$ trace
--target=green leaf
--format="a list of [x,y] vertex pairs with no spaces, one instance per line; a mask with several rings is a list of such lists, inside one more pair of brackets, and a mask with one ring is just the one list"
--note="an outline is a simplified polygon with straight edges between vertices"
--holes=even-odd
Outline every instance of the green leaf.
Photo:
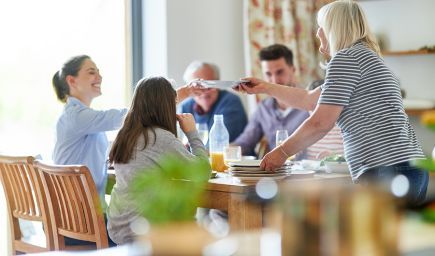
[[421,211],[423,212],[421,212],[424,219],[425,220],[431,222],[435,222],[435,209],[430,208],[426,208]]
[[202,197],[210,175],[210,166],[208,162],[205,158],[194,161],[184,161],[174,156],[169,155],[162,158],[154,168],[140,170],[138,175],[134,178],[130,190],[131,198],[142,216],[152,223],[156,224],[174,221],[180,221],[193,220],[194,215],[196,208]]
[[433,159],[429,158],[427,159],[419,159],[415,161],[415,165],[420,168],[423,169],[430,171],[435,171],[435,161]]

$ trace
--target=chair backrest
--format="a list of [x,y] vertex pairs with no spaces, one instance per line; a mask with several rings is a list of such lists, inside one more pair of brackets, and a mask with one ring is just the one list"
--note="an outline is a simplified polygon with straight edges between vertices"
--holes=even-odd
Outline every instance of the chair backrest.
[[80,165],[55,165],[44,163],[36,160],[33,165],[39,173],[42,183],[47,195],[48,206],[52,222],[55,250],[63,250],[66,248],[64,238],[65,237],[96,243],[98,249],[108,247],[108,241],[104,218],[97,190],[89,170],[86,166]]
[[269,149],[267,137],[264,136],[258,143],[257,145],[258,149],[257,152],[257,158],[259,159],[261,159],[265,156],[264,155],[268,153],[270,149]]
[[[14,255],[18,252],[31,253],[48,251],[54,249],[51,223],[45,199],[45,193],[42,187],[40,177],[33,167],[34,157],[30,156],[10,156],[0,155],[0,176],[5,192],[8,209],[9,220],[12,226],[11,229],[12,247]],[[45,246],[32,244],[23,240],[18,219],[42,222],[45,235]]]

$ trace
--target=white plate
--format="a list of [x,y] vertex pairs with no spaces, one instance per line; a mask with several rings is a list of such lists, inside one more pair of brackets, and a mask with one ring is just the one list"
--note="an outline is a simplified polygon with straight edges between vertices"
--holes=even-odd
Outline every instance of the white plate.
[[251,172],[264,172],[264,169],[263,169],[259,167],[248,167],[232,166],[234,167],[230,167],[229,166],[228,171],[238,172],[240,171]]
[[200,80],[195,82],[206,88],[211,88],[226,89],[230,89],[234,88],[242,83],[249,82],[247,81],[242,80],[236,81],[232,81],[214,80]]
[[[238,161],[232,162],[228,162],[228,165],[231,167],[259,167],[262,160],[255,160],[247,159],[245,160]],[[287,168],[287,166],[289,166],[293,165],[293,162],[291,161],[286,161],[283,166],[283,167]]]
[[298,175],[308,175],[310,176],[315,174],[315,171],[311,170],[293,170],[292,169],[291,174]]
[[300,163],[304,170],[305,169],[312,170],[316,170],[320,168],[321,161],[314,160],[310,160],[304,159],[300,161]]
[[228,162],[228,165],[232,167],[259,167],[261,162],[261,160],[256,160],[246,159],[248,160],[244,160],[233,162]]
[[328,161],[324,161],[325,168],[326,172],[331,173],[349,173],[349,169],[348,166],[346,162],[338,162]]
[[256,173],[250,172],[230,172],[230,175],[237,177],[238,176],[244,176],[261,177],[278,176],[290,174],[288,173],[291,173],[283,170],[282,171],[270,172],[261,172],[263,173],[257,172]]
[[270,178],[276,180],[280,180],[290,176],[291,175],[286,174],[286,175],[275,176],[257,177],[248,176],[246,177],[234,177],[233,175],[233,178],[241,182],[256,182],[264,178]]

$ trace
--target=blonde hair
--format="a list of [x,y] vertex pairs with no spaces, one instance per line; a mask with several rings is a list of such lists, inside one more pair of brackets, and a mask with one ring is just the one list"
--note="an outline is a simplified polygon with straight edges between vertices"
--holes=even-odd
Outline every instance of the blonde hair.
[[329,43],[329,52],[331,57],[341,50],[349,47],[359,40],[363,41],[367,46],[380,56],[381,56],[380,49],[376,39],[370,31],[367,20],[360,6],[355,2],[351,0],[338,0],[322,7],[317,14],[317,23],[322,28]]

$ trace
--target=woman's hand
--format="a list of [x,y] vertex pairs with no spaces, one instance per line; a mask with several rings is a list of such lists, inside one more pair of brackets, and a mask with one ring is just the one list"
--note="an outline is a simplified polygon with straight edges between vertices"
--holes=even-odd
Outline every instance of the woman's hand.
[[177,114],[177,119],[180,125],[180,127],[185,134],[192,131],[195,131],[196,129],[195,121],[193,115],[189,113],[184,113],[180,114]]
[[260,79],[259,79],[251,77],[246,78],[243,78],[242,80],[244,80],[248,81],[248,82],[240,84],[240,85],[234,88],[234,90],[241,92],[245,92],[249,94],[267,93],[268,89],[273,85]]
[[192,87],[188,85],[185,85],[180,87],[176,89],[177,97],[177,103],[179,103],[183,101],[187,98],[192,94]]
[[276,169],[281,168],[287,159],[287,157],[278,147],[276,148],[265,155],[260,164],[260,168],[261,168],[267,171],[275,171]]

